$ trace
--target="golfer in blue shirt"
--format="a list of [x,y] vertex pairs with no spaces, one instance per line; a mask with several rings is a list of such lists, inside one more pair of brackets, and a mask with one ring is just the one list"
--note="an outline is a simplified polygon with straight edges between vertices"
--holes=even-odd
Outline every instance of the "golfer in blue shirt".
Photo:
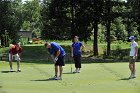
[[[66,53],[65,52],[63,48],[58,44],[54,42],[48,43],[50,42],[46,42],[45,45],[45,47],[47,47],[53,61],[55,66],[55,77],[54,75],[55,80],[62,80],[62,77],[63,67],[61,67],[65,65],[64,61],[64,57]],[[58,78],[58,67],[59,65],[59,70],[60,74]]]
[[73,57],[75,64],[76,71],[75,69],[74,73],[80,73],[81,63],[81,57],[82,51],[81,51],[83,47],[86,47],[81,43],[83,42],[79,42],[79,38],[80,37],[76,36],[74,37],[74,41],[72,45],[71,54],[72,52],[71,56]]

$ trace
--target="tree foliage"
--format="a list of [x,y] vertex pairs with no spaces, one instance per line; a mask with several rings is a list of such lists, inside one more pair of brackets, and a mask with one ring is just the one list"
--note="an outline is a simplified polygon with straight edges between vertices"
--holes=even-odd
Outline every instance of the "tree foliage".
[[110,53],[111,47],[111,42],[114,40],[119,40],[126,41],[130,35],[134,35],[138,37],[139,37],[140,25],[140,1],[138,0],[127,0],[127,2],[123,0],[48,0],[38,1],[40,0],[27,1],[23,3],[21,0],[0,0],[0,35],[2,38],[2,34],[5,34],[5,30],[8,34],[10,36],[11,40],[18,40],[18,36],[17,34],[20,29],[33,31],[37,36],[40,36],[44,39],[54,39],[65,40],[69,39],[69,40],[76,35],[80,37],[80,40],[86,41],[90,40],[91,35],[95,36],[94,37],[93,40],[93,47],[94,55],[98,55],[98,41],[103,41],[107,42],[107,55],[111,54]]

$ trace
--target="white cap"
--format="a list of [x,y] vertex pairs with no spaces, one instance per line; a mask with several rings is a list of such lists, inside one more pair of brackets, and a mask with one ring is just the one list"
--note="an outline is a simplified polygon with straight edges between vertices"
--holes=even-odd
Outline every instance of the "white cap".
[[134,39],[134,36],[130,36],[129,39],[132,40]]

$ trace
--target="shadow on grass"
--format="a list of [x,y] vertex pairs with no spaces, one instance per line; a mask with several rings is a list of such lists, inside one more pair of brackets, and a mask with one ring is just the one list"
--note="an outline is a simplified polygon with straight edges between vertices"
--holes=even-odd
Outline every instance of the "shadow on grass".
[[17,71],[1,71],[1,73],[12,73]]
[[3,87],[1,86],[0,86],[1,89]]
[[53,78],[47,78],[49,79],[45,79],[33,80],[30,81],[58,81]]
[[118,79],[121,80],[130,80],[130,78],[121,78],[123,79]]
[[67,73],[62,73],[65,74],[76,74],[72,72],[65,72]]

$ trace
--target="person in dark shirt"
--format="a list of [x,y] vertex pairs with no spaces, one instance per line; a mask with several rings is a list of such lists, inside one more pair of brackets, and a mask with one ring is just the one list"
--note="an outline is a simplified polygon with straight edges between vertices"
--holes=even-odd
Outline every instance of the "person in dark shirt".
[[19,43],[13,45],[12,46],[9,51],[9,59],[10,69],[11,73],[13,70],[12,65],[12,61],[14,57],[17,62],[17,72],[21,72],[20,66],[21,56],[22,49]]
[[74,37],[74,43],[73,41],[71,52],[71,56],[73,57],[75,64],[76,71],[75,69],[74,73],[80,73],[81,63],[81,57],[82,53],[81,49],[84,47],[86,47],[81,43],[83,42],[79,42],[79,37],[77,36]]

